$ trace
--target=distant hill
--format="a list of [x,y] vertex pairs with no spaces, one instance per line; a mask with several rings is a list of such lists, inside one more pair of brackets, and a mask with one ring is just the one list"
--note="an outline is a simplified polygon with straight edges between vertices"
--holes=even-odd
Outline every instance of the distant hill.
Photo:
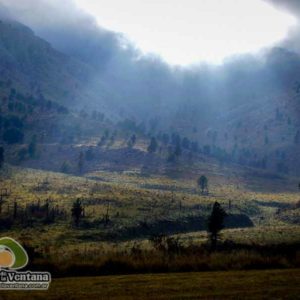
[[1,81],[6,83],[24,93],[30,94],[36,97],[43,97],[48,99],[73,108],[77,107],[80,108],[90,106],[106,109],[104,97],[107,102],[107,96],[99,81],[97,86],[91,84],[96,76],[95,70],[83,62],[71,57],[56,50],[46,41],[36,36],[32,30],[25,26],[19,23],[11,21],[0,21],[0,69]]

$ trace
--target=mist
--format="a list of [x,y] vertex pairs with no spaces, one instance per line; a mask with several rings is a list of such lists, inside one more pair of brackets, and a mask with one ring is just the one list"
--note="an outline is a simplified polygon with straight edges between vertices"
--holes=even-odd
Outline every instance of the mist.
[[295,52],[300,53],[300,27],[299,23],[300,17],[300,5],[299,1],[295,0],[264,0],[274,5],[276,8],[285,10],[286,11],[297,18],[297,25],[292,28],[291,29],[288,35],[284,40],[279,43],[279,45],[288,49]]
[[[286,66],[295,66],[296,54],[292,54],[289,50],[297,50],[298,44],[297,39],[299,31],[296,27],[285,40],[277,46],[282,48],[266,49],[257,54],[237,55],[225,60],[222,65],[197,64],[187,67],[170,66],[157,55],[145,55],[121,34],[100,27],[92,16],[78,8],[72,0],[63,1],[35,0],[14,1],[8,0],[1,0],[2,14],[29,27],[39,36],[46,40],[56,49],[89,66],[95,72],[84,88],[96,91],[108,91],[99,101],[105,102],[112,109],[118,107],[117,115],[122,111],[128,117],[142,120],[154,118],[164,127],[168,128],[177,127],[179,114],[181,119],[189,119],[192,113],[194,123],[202,123],[204,119],[214,123],[233,107],[252,101],[262,101],[266,95],[270,96],[295,83],[291,79],[295,72],[287,68],[281,69],[280,62],[285,59]],[[279,1],[273,0],[272,4],[282,9],[293,10],[299,18],[300,8],[296,1]],[[87,98],[84,107],[95,104]]]

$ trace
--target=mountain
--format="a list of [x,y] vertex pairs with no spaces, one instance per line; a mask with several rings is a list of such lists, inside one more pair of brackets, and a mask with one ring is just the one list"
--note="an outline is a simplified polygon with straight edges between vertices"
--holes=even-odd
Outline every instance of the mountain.
[[101,82],[93,83],[94,78],[96,77],[95,70],[88,65],[55,49],[46,41],[36,36],[32,30],[25,26],[17,22],[11,21],[1,21],[0,26],[0,67],[1,81],[12,85],[22,92],[38,97],[43,97],[61,104],[76,108],[81,108],[87,106],[106,109],[107,98],[111,98],[109,91],[107,96],[105,88],[101,86]]
[[[143,55],[129,45],[122,46],[119,40],[105,34],[79,35],[74,49],[74,41],[60,45],[62,40],[58,33],[54,45],[35,35],[31,29],[15,21],[0,21],[0,62],[2,109],[2,137],[5,132],[21,122],[25,133],[24,144],[29,143],[36,134],[42,144],[46,142],[41,137],[46,135],[49,141],[73,144],[88,144],[95,145],[95,141],[99,141],[106,130],[111,132],[120,131],[117,143],[119,148],[126,148],[128,138],[133,134],[143,141],[141,148],[144,152],[151,137],[155,136],[159,142],[166,135],[174,142],[169,145],[160,145],[165,156],[179,143],[188,154],[192,147],[208,159],[212,158],[224,163],[232,163],[294,175],[299,174],[300,164],[297,159],[300,153],[300,87],[300,59],[298,55],[285,49],[277,48],[266,50],[258,55],[246,55],[232,58],[220,66],[201,65],[190,68],[177,68],[169,66],[156,57]],[[14,158],[14,146],[9,151]],[[25,105],[25,111],[19,109]],[[110,134],[115,139],[117,134]],[[77,35],[73,32],[73,39]]]

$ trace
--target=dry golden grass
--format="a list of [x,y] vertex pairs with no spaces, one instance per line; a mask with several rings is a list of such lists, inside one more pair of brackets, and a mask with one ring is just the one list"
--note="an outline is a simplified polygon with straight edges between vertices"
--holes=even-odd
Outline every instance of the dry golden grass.
[[43,292],[30,291],[26,292],[1,292],[0,297],[1,300],[54,299],[67,299],[71,300],[80,299],[110,299],[114,300],[145,299],[253,299],[299,299],[300,289],[299,283],[300,277],[300,269],[292,270],[245,271],[225,272],[220,272],[169,274],[113,276],[96,277],[53,279],[49,291]]
[[[247,229],[225,230],[223,235],[224,239],[232,239],[236,241],[267,242],[276,242],[299,241],[299,226],[288,222],[288,217],[294,215],[294,219],[299,216],[299,210],[291,209],[284,211],[287,221],[279,218],[276,214],[279,205],[293,207],[299,199],[296,182],[294,178],[274,179],[250,177],[249,169],[243,172],[238,169],[201,164],[201,170],[194,167],[182,177],[176,178],[164,175],[155,175],[143,176],[138,169],[125,172],[111,172],[105,171],[88,174],[84,178],[57,173],[11,167],[6,175],[1,177],[0,188],[7,188],[12,192],[3,205],[3,215],[10,208],[10,212],[15,198],[19,206],[24,206],[29,203],[51,199],[52,205],[57,205],[68,213],[67,220],[55,222],[55,224],[23,229],[15,228],[4,234],[24,240],[28,239],[37,246],[60,244],[64,247],[72,247],[76,244],[82,247],[91,244],[106,245],[111,243],[99,242],[98,238],[107,229],[90,229],[74,230],[70,225],[70,211],[72,203],[76,198],[82,198],[88,220],[101,219],[105,215],[109,204],[109,214],[115,228],[124,228],[124,226],[135,226],[141,221],[154,222],[161,219],[175,219],[191,215],[208,213],[213,202],[217,201],[221,203],[226,210],[235,213],[243,213],[250,216],[256,227]],[[207,174],[210,184],[210,192],[208,196],[201,195],[196,185],[196,170],[198,174]],[[182,234],[183,239],[206,240],[205,232]],[[86,240],[77,239],[83,235],[92,237]],[[232,208],[228,209],[230,200]],[[124,245],[118,241],[119,246]]]

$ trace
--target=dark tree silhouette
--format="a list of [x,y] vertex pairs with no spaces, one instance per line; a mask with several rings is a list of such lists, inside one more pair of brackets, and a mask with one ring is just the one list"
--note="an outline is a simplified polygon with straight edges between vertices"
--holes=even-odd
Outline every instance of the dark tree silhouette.
[[178,157],[179,156],[182,154],[182,151],[180,142],[178,141],[176,144],[175,148],[174,155]]
[[74,221],[75,226],[78,227],[81,217],[83,217],[83,212],[84,210],[81,202],[80,199],[77,199],[77,200],[73,202],[72,209],[71,208],[72,217]]
[[189,149],[190,148],[190,144],[191,144],[188,138],[186,137],[184,137],[182,141],[182,147],[185,149]]
[[133,145],[135,145],[136,141],[136,136],[134,133],[131,137],[132,146]]
[[18,151],[17,155],[19,163],[20,162],[24,161],[26,159],[28,152],[29,151],[25,148],[23,147]]
[[13,219],[16,219],[18,214],[18,206],[16,200],[14,202],[13,215]]
[[167,145],[169,143],[169,139],[170,139],[168,134],[164,133],[162,136],[162,140],[165,145]]
[[265,145],[269,144],[269,140],[268,136],[265,136],[265,140],[264,141]]
[[4,148],[2,147],[0,147],[0,170],[3,166],[4,162]]
[[219,239],[220,232],[224,227],[224,220],[227,214],[218,202],[215,202],[213,206],[212,212],[208,220],[208,229],[209,237],[211,244],[211,249],[215,251],[217,244],[218,237]]
[[191,145],[191,150],[194,152],[198,152],[199,150],[198,142],[192,142]]
[[300,131],[297,131],[296,135],[295,133],[294,142],[295,144],[299,144],[300,142]]
[[135,145],[136,141],[136,136],[137,135],[133,134],[128,141],[127,144],[128,147],[131,148]]
[[3,140],[8,144],[13,144],[22,143],[24,138],[24,135],[22,131],[16,128],[12,128],[7,130],[3,133]]
[[65,173],[69,173],[71,168],[70,163],[68,161],[64,161],[61,166],[60,171],[60,172]]
[[211,153],[211,149],[210,145],[205,145],[203,148],[203,153],[206,155],[210,155]]
[[29,144],[28,149],[28,153],[31,158],[33,158],[35,156],[36,152],[36,137],[35,134],[32,138],[31,142]]
[[204,194],[204,192],[208,193],[208,180],[206,176],[204,175],[202,175],[202,176],[198,178],[198,184],[201,190],[201,193]]
[[94,153],[92,148],[89,148],[85,153],[85,159],[88,161],[92,161],[95,157]]
[[147,150],[148,150],[149,153],[153,153],[156,152],[158,144],[157,146],[157,142],[155,137],[152,137],[149,145]]

